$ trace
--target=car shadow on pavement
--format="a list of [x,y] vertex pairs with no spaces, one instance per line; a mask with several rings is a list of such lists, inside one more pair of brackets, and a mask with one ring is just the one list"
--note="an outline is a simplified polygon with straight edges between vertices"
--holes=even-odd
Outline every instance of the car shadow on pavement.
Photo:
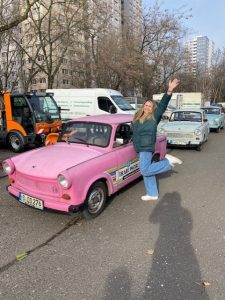
[[149,273],[147,277],[147,281],[143,283],[143,292],[142,294],[130,295],[131,291],[132,281],[129,271],[122,266],[110,273],[107,279],[103,299],[133,299],[172,300],[176,299],[209,300],[204,281],[201,277],[200,268],[191,242],[192,218],[190,212],[181,206],[181,198],[178,192],[172,192],[165,195],[155,206],[149,218],[150,223],[159,224],[159,234],[155,246]]

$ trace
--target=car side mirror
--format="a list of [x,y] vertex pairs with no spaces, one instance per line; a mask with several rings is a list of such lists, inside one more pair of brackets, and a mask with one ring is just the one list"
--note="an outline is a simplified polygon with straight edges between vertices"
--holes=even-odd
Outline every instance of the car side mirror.
[[203,119],[203,122],[208,122],[208,119],[204,118],[206,119]]
[[109,109],[109,111],[112,115],[113,114],[117,113],[117,110],[115,106],[113,105],[111,105]]

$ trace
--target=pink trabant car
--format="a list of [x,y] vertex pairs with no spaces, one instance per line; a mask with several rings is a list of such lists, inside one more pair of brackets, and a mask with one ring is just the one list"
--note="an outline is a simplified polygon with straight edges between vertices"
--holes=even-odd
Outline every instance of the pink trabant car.
[[[107,197],[111,195],[140,176],[138,164],[138,156],[133,147],[132,140],[132,133],[131,124],[133,116],[124,114],[116,114],[112,115],[102,115],[79,118],[66,123],[56,143],[48,146],[32,150],[3,161],[3,168],[8,175],[10,184],[7,188],[9,193],[13,195],[21,202],[25,204],[41,210],[47,208],[67,212],[75,212],[81,209],[86,218],[94,218],[102,212],[106,203]],[[166,137],[163,135],[158,135],[154,157],[155,161],[164,158],[166,151]]]

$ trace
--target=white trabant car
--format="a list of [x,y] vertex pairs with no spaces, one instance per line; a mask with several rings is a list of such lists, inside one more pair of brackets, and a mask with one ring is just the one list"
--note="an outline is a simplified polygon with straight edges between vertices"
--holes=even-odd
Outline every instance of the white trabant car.
[[159,132],[165,134],[167,138],[167,142],[168,146],[194,147],[199,151],[200,151],[204,142],[207,141],[209,133],[209,125],[208,121],[205,116],[205,112],[201,109],[195,110],[197,109],[185,109],[181,110],[176,110],[172,113],[168,122],[164,124],[159,128]]

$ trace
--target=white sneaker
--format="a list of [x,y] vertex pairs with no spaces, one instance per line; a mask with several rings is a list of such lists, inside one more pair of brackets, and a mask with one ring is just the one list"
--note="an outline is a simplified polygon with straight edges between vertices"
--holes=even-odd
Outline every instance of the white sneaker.
[[169,162],[172,167],[174,167],[175,164],[182,164],[182,160],[181,160],[178,158],[169,154],[166,154],[165,156],[166,160],[167,158]]
[[158,200],[158,196],[153,196],[145,195],[140,198],[144,201],[157,200]]

